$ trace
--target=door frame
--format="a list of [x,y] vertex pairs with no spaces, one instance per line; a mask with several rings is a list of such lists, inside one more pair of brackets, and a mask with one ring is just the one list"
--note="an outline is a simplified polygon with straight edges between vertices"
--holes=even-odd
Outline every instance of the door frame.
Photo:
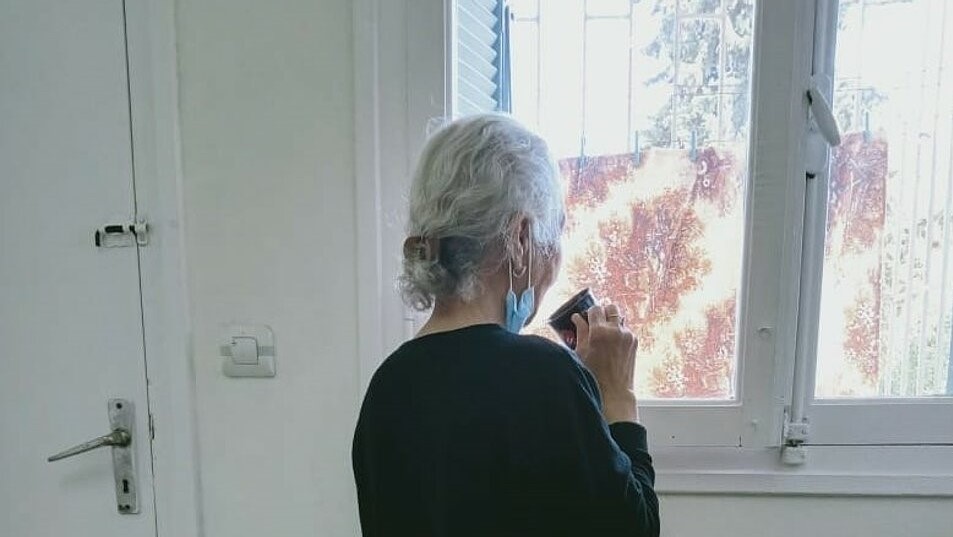
[[138,216],[149,223],[149,244],[139,249],[140,275],[148,404],[154,427],[151,461],[139,461],[140,465],[152,464],[157,535],[163,537],[197,537],[202,534],[202,502],[200,483],[194,373],[192,358],[183,219],[183,179],[180,156],[177,67],[174,0],[123,0],[127,53],[134,178]]

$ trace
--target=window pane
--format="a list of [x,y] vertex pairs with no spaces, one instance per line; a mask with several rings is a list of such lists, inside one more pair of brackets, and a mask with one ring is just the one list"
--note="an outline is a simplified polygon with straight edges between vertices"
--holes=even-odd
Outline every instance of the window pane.
[[584,0],[587,14],[591,16],[628,16],[630,7],[631,0]]
[[753,0],[674,2],[670,0],[642,1],[592,17],[595,2],[589,1],[589,17],[576,1],[542,0],[537,19],[513,26],[513,56],[540,62],[536,71],[524,62],[513,74],[514,115],[539,129],[558,155],[567,193],[568,218],[562,274],[542,304],[532,331],[553,339],[544,318],[580,288],[591,287],[597,297],[618,303],[640,339],[636,391],[643,398],[733,399],[736,395],[736,309],[743,245],[744,192],[748,167],[747,145]]
[[586,35],[585,92],[584,112],[586,124],[599,125],[599,129],[587,128],[584,133],[587,152],[594,154],[626,153],[630,144],[628,135],[629,119],[626,106],[620,109],[619,103],[625,103],[628,98],[629,77],[628,73],[629,53],[629,24],[627,16],[625,19],[596,19],[588,22]]
[[953,323],[953,89],[953,6],[949,2],[925,0],[841,0],[837,40],[834,107],[843,134],[843,143],[832,154],[818,351],[816,393],[818,397],[919,397],[951,394],[950,358]]
[[512,87],[512,108],[522,110],[522,119],[529,124],[538,124],[539,100],[539,39],[538,26],[535,22],[518,19],[511,23],[510,40],[510,57],[512,68],[511,73],[519,75],[520,83]]
[[708,14],[717,13],[721,3],[721,0],[675,0],[679,3],[679,7],[684,13],[691,14]]
[[517,20],[536,17],[538,13],[538,2],[541,0],[508,0],[508,4],[515,19]]

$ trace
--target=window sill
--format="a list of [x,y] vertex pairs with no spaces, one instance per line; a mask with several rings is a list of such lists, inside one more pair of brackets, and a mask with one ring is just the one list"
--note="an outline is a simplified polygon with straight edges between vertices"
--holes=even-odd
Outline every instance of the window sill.
[[953,446],[805,446],[806,459],[803,465],[792,466],[781,463],[780,448],[753,449],[737,448],[666,448],[652,451],[657,473],[656,491],[663,494],[810,495],[953,497]]

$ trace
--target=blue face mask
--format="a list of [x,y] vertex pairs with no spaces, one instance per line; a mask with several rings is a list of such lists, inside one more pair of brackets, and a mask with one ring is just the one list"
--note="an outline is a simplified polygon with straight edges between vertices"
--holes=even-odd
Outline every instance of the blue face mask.
[[509,289],[506,295],[505,302],[505,328],[512,333],[519,333],[522,329],[533,312],[535,307],[535,293],[532,284],[532,256],[533,250],[531,245],[530,247],[529,261],[528,268],[528,287],[521,294],[518,301],[513,288],[513,280],[512,259],[509,263]]

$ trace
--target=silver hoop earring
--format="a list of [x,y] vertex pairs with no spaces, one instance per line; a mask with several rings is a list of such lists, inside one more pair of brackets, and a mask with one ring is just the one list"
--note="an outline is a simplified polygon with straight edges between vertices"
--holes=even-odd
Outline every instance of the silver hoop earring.
[[511,269],[512,276],[516,278],[521,278],[525,273],[526,275],[527,267],[525,264],[520,271],[514,271]]

